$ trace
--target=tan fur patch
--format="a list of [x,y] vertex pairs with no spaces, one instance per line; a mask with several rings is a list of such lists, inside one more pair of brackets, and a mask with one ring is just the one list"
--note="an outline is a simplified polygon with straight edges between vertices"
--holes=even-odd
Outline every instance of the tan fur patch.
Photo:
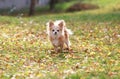
[[60,43],[60,44],[64,44],[64,36],[59,37],[58,39]]
[[68,39],[69,37],[69,35],[65,29],[64,33],[65,31],[65,39]]

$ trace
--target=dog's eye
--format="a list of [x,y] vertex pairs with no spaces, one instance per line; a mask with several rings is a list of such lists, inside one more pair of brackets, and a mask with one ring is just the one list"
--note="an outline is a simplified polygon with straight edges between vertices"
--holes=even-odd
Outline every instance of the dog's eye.
[[59,32],[59,30],[56,31]]
[[54,28],[52,31],[54,32]]

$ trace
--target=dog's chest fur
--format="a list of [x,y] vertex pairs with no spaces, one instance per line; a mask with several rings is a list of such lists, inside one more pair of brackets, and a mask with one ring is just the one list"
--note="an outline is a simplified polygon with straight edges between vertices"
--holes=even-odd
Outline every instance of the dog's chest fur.
[[53,45],[56,46],[61,46],[59,45],[64,44],[64,36],[60,36],[62,37],[56,37],[52,38],[52,36],[50,39]]
[[52,39],[52,43],[56,46],[59,46],[59,40],[55,39],[53,41]]

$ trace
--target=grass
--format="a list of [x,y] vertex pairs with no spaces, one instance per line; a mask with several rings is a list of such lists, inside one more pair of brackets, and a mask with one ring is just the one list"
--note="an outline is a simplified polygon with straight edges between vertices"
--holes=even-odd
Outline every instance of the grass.
[[[117,5],[120,1],[116,0],[118,2],[115,2],[111,0],[107,0],[103,1],[94,0],[93,2],[102,6],[101,8],[97,10],[93,10],[78,12],[71,13],[53,14],[39,16],[27,17],[20,17],[0,16],[0,79],[27,79],[25,78],[32,79],[66,79],[118,79],[120,78],[120,59],[119,61],[120,55],[120,22],[119,24],[120,18],[120,13],[118,5]],[[51,48],[53,48],[51,44],[46,35],[45,30],[46,30],[45,23],[50,20],[56,20],[58,19],[63,19],[66,21],[67,27],[71,29],[74,33],[74,35],[70,36],[70,40],[72,44],[71,48],[76,52],[72,53],[64,52],[58,53],[56,54],[51,52]],[[112,6],[114,5],[118,6],[116,7]],[[88,1],[86,0],[86,2],[90,2]]]

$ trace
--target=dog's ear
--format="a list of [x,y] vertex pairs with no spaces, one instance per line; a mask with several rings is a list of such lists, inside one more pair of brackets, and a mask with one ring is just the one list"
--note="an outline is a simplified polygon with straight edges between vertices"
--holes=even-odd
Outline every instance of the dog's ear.
[[62,29],[65,25],[65,21],[63,20],[61,20],[59,24],[59,25]]
[[49,27],[51,27],[55,24],[54,23],[53,21],[49,21]]

